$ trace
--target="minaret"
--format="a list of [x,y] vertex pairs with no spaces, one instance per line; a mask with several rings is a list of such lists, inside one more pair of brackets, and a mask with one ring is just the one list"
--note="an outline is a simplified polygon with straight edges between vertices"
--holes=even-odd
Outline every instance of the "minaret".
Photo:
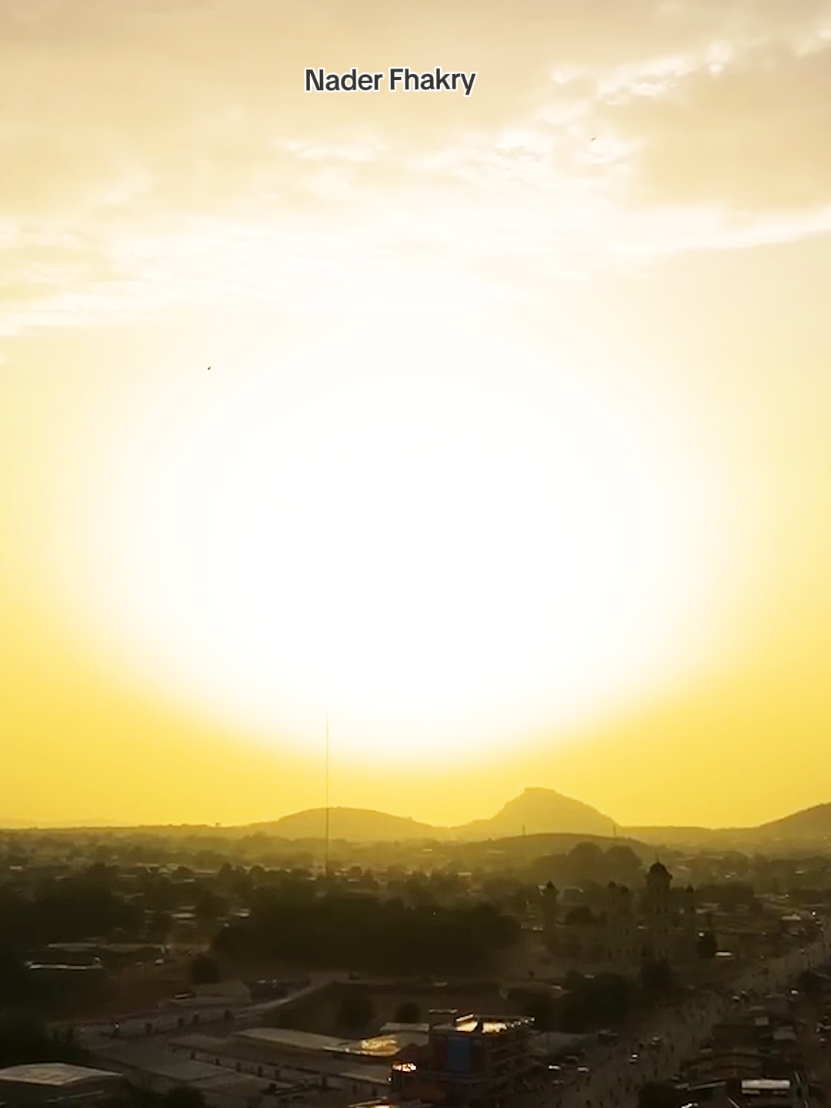
[[655,957],[659,959],[669,957],[670,895],[671,876],[666,867],[657,859],[648,872],[646,880],[647,885],[645,903],[646,913],[651,932],[651,938]]

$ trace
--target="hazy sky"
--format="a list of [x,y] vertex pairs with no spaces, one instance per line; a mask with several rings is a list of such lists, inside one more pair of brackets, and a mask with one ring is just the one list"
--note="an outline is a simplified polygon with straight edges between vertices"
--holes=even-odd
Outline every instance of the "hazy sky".
[[[332,734],[332,799],[450,824],[490,813],[526,785],[547,785],[596,805],[621,823],[750,823],[831,799],[831,129],[831,4],[812,0],[440,0],[226,0],[0,0],[0,743],[0,820],[250,821],[321,803],[325,715]],[[478,73],[472,92],[305,93],[305,67],[388,72],[391,65]]]

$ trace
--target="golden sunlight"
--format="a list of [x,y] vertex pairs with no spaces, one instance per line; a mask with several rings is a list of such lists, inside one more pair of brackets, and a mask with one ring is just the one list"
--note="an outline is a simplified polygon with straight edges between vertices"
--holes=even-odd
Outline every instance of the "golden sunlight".
[[354,756],[398,759],[432,747],[450,761],[507,740],[598,718],[671,682],[709,656],[733,560],[716,486],[703,459],[692,458],[657,410],[615,391],[601,367],[587,366],[566,346],[547,360],[456,322],[421,340],[401,329],[334,331],[263,358],[261,337],[231,359],[167,378],[107,441],[99,468],[99,488],[80,528],[87,578],[65,582],[91,633],[120,667],[213,718],[224,718],[245,732],[301,746],[318,743],[326,709],[331,712],[339,749]]

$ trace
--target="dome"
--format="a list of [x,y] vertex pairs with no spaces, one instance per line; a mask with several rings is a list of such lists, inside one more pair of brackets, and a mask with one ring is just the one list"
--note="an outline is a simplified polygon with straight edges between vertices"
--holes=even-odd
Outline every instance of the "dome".
[[666,867],[660,861],[656,861],[650,868],[647,875],[647,883],[650,888],[668,889],[672,880],[672,878]]

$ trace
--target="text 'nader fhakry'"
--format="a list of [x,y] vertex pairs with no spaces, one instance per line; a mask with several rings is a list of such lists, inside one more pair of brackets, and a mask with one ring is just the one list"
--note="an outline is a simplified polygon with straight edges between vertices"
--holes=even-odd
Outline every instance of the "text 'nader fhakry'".
[[[389,69],[388,91],[464,91],[465,97],[471,94],[477,76],[477,72],[445,71],[439,67],[425,72],[418,72],[407,67],[393,67]],[[305,92],[379,92],[386,75],[382,72],[360,72],[355,67],[343,73],[327,73],[325,69],[305,68]]]

